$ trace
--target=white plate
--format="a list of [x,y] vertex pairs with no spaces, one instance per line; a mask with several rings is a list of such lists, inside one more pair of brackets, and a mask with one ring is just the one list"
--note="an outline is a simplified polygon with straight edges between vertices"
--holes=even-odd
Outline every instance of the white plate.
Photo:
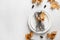
[[30,29],[35,33],[37,33],[42,34],[46,32],[50,29],[51,25],[51,18],[49,14],[48,12],[47,14],[47,12],[43,10],[45,13],[47,17],[45,21],[43,22],[45,26],[45,30],[44,31],[40,31],[36,32],[36,27],[35,29],[36,25],[36,21],[34,17],[34,14],[32,14],[29,16],[28,23]]

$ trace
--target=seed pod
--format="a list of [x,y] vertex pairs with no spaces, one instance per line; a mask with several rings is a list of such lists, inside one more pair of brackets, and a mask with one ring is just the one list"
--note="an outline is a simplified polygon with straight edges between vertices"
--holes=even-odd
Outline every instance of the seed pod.
[[46,5],[44,5],[44,8],[46,8]]
[[32,5],[32,8],[34,8],[34,5]]
[[40,36],[40,38],[43,38],[43,36]]

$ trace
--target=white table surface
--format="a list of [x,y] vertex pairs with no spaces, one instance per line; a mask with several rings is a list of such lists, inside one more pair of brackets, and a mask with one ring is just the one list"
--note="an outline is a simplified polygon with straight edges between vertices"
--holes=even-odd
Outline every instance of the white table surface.
[[[52,25],[50,30],[49,31],[49,32],[53,31],[57,31],[57,34],[55,39],[53,40],[60,40],[60,10],[54,10],[52,11],[49,6],[49,3],[46,3],[46,1],[46,0],[38,7],[35,6],[34,9],[31,8],[32,4],[31,5],[31,0],[0,0],[0,40],[25,40],[25,34],[28,33],[29,33],[29,28],[28,30],[27,22],[28,16],[35,12],[40,10],[44,8],[43,7],[45,4],[48,6],[44,9],[47,11],[48,11],[52,18]],[[39,37],[39,35],[37,35],[33,36],[37,39],[34,40],[40,40]],[[60,2],[60,0],[58,0],[56,1]],[[44,37],[43,40],[46,40]],[[60,4],[60,3],[59,3],[59,4]]]

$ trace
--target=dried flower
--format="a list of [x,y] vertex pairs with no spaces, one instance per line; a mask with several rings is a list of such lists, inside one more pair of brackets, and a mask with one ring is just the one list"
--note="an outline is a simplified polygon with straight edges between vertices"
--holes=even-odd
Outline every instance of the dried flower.
[[32,3],[36,3],[36,0],[32,0]]
[[44,21],[45,17],[46,16],[44,12],[40,12],[40,14],[36,17],[38,21]]
[[37,5],[41,4],[42,0],[37,0]]
[[33,32],[29,32],[31,33],[25,35],[26,40],[30,40],[33,35]]
[[51,39],[52,40],[54,39],[56,35],[56,31],[54,31],[52,32],[47,34],[47,38]]
[[60,6],[57,2],[53,2],[52,4],[51,2],[51,9],[59,9],[60,7]]
[[48,2],[53,3],[51,2],[55,2],[55,0],[48,0]]

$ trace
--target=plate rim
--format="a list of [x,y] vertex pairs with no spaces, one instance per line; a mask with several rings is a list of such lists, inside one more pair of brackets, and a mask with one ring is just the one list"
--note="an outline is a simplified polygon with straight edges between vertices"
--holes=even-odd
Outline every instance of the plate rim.
[[48,12],[44,10],[40,10],[46,12],[45,14],[47,14],[49,18],[49,25],[48,29],[42,32],[37,32],[31,28],[32,25],[30,23],[30,17],[33,15],[35,14],[31,14],[28,19],[28,23],[30,30],[34,32],[35,33],[42,34],[47,32],[51,27],[52,23],[51,18]]

